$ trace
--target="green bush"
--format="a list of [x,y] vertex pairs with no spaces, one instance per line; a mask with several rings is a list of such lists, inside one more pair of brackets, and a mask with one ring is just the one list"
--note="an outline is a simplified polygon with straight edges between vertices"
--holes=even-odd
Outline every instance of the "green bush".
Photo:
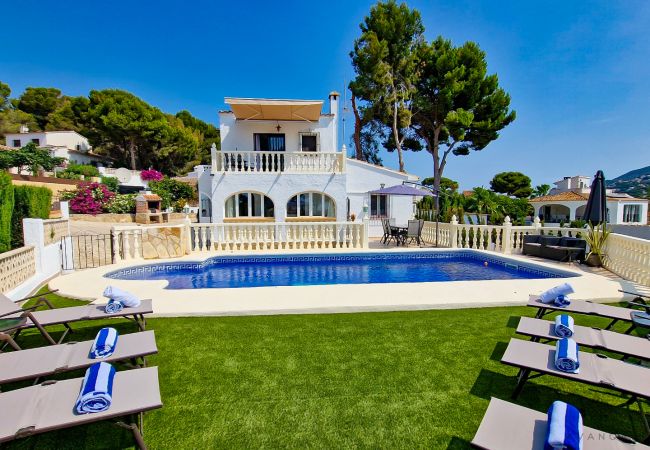
[[10,175],[5,172],[0,172],[0,253],[8,251],[11,249],[12,217],[14,205],[14,187]]
[[162,201],[162,208],[168,208],[175,202],[182,199],[187,200],[196,199],[196,194],[195,189],[188,183],[166,177],[160,181],[152,181],[148,183],[150,190],[161,197]]
[[14,186],[14,206],[12,218],[12,247],[17,248],[23,246],[23,227],[22,220],[25,218],[35,218],[48,219],[51,208],[52,191],[44,187],[22,186]]
[[117,193],[118,191],[119,184],[119,180],[115,177],[109,176],[104,176],[106,177],[101,177],[101,183],[105,185],[110,191]]
[[116,194],[116,196],[105,206],[105,210],[110,213],[119,214],[127,214],[135,212],[135,198],[136,194]]
[[100,175],[98,170],[95,166],[70,163],[63,172],[59,172],[58,177],[68,179],[81,179],[81,176],[84,176],[86,180],[90,177],[97,177]]

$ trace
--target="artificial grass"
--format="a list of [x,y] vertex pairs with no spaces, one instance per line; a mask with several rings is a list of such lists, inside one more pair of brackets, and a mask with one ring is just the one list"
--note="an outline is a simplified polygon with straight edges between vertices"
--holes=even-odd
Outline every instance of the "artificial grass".
[[[449,449],[468,448],[491,396],[508,399],[514,387],[517,370],[498,362],[517,324],[517,316],[534,314],[533,308],[519,307],[381,313],[231,317],[160,318],[148,320],[148,328],[155,330],[159,354],[149,358],[149,365],[158,365],[164,408],[145,414],[145,440],[151,448],[410,448],[419,447]],[[555,398],[573,403],[583,412],[585,424],[602,430],[642,438],[645,432],[637,409],[618,406],[626,400],[615,392],[548,376],[529,381],[516,403],[544,412]],[[107,424],[97,424],[23,439],[10,444],[9,448],[121,448],[133,446],[129,433]],[[123,333],[136,331],[134,325],[123,320],[75,324],[73,340],[92,339],[98,328],[109,322]],[[20,336],[21,346],[43,345],[39,335],[32,332]],[[580,325],[604,326],[607,322],[597,318],[575,316]],[[76,301],[51,297],[58,304]],[[82,371],[65,376],[82,376]]]

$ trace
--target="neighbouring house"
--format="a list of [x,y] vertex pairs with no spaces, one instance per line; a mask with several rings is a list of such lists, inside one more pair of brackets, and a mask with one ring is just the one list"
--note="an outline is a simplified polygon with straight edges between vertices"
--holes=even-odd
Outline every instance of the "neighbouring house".
[[219,112],[221,140],[221,151],[213,146],[211,165],[196,166],[194,172],[187,176],[198,178],[199,194],[199,218],[201,222],[286,222],[362,220],[366,214],[370,222],[370,236],[381,235],[381,218],[394,218],[397,224],[406,224],[407,220],[414,217],[415,201],[422,197],[374,195],[369,192],[382,188],[419,180],[417,176],[347,158],[345,147],[338,148],[339,118],[339,94],[333,91],[329,96],[329,112],[322,113],[323,100],[289,100],[234,98],[225,98],[230,110]]
[[[530,199],[529,201],[534,207],[536,216],[546,223],[559,223],[582,219],[590,191],[591,178],[587,176],[565,177],[554,183],[555,187],[547,195]],[[608,224],[624,224],[643,225],[647,224],[648,210],[648,200],[635,198],[627,194],[615,192],[611,189],[606,189]]]
[[119,192],[124,194],[127,193],[135,193],[148,188],[148,182],[141,179],[141,170],[133,170],[122,167],[118,168],[98,167],[98,170],[101,176],[106,177],[112,177],[117,178],[119,187]]
[[111,159],[93,152],[87,138],[74,131],[29,131],[28,127],[22,126],[19,133],[9,133],[5,134],[6,146],[12,149],[20,148],[32,142],[38,147],[48,149],[51,156],[64,158],[72,163],[99,166],[109,163]]

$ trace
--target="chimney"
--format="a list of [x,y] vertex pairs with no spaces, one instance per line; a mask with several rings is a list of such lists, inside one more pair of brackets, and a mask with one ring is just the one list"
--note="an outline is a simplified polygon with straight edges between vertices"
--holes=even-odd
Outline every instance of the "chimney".
[[338,105],[340,94],[335,91],[331,91],[329,95],[330,108],[329,113],[338,116]]
[[19,133],[24,134],[29,132],[29,128],[25,125],[23,124],[20,126]]

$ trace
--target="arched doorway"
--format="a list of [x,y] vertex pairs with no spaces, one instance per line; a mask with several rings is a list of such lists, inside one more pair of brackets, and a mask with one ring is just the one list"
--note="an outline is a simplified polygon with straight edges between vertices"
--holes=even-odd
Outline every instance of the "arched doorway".
[[558,204],[551,204],[549,205],[544,205],[540,210],[540,217],[544,222],[549,223],[553,223],[568,222],[570,215],[570,211],[569,207],[564,205]]

